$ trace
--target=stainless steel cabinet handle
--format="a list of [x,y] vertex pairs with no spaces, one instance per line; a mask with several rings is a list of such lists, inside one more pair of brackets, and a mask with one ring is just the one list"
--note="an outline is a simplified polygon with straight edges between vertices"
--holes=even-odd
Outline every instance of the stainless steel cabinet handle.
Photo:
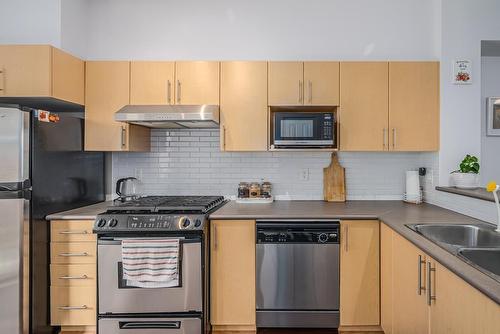
[[302,101],[302,95],[303,91],[302,86],[302,82],[300,79],[298,82],[299,91],[298,89],[298,102],[301,103]]
[[383,149],[386,149],[387,145],[387,129],[385,128],[383,128]]
[[59,256],[66,257],[81,257],[88,256],[90,255],[86,252],[81,252],[83,253],[60,253]]
[[80,230],[82,231],[60,231],[59,234],[68,235],[82,235],[89,234],[89,232],[85,230]]
[[126,145],[126,127],[124,126],[122,126],[121,131],[121,145],[123,149]]
[[177,103],[180,103],[181,101],[181,84],[180,80],[177,80]]
[[393,150],[396,146],[396,128],[393,128],[392,130],[392,134],[393,138],[392,144]]
[[421,295],[423,290],[424,292],[426,289],[426,288],[422,286],[422,264],[426,265],[425,264],[425,259],[424,261],[422,255],[419,255],[418,258],[418,284],[417,291],[418,295]]
[[167,103],[170,104],[171,104],[171,81],[169,80],[167,80]]
[[431,305],[433,300],[436,300],[436,296],[434,295],[432,295],[432,276],[431,276],[436,270],[436,268],[433,268],[431,263],[429,261],[427,264],[427,303],[430,307]]
[[73,280],[88,279],[88,276],[86,275],[82,275],[80,276],[62,276],[58,278],[60,279],[69,280]]
[[218,225],[214,224],[214,250],[217,250],[218,248],[217,232],[217,226]]
[[222,125],[222,132],[221,136],[222,140],[222,150],[225,151],[226,147],[226,129],[224,125]]
[[309,95],[309,103],[312,103],[312,81],[308,81]]
[[58,309],[63,310],[83,310],[88,309],[87,305],[83,305],[79,306],[64,306],[58,307]]
[[345,226],[344,237],[344,246],[345,252],[348,252],[348,226]]
[[5,73],[3,69],[0,69],[0,92],[3,93],[5,89],[4,87]]

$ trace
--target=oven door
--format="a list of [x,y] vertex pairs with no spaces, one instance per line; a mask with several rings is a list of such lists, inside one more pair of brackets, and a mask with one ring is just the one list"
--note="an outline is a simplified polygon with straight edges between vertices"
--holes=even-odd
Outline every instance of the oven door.
[[161,288],[140,288],[127,286],[126,281],[122,279],[122,265],[121,242],[124,238],[98,239],[98,286],[99,314],[158,313],[181,312],[202,312],[202,247],[201,238],[197,237],[196,239],[181,239],[180,282],[179,287]]
[[126,334],[184,334],[201,333],[202,321],[200,318],[101,318],[98,322],[99,333],[112,334],[117,334],[121,333]]
[[334,117],[333,113],[315,112],[294,112],[274,112],[274,147],[334,147]]

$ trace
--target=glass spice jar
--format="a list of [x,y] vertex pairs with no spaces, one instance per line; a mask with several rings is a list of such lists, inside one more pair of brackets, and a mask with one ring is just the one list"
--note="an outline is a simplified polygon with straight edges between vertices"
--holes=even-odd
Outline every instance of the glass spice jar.
[[261,196],[266,198],[270,198],[271,196],[272,187],[271,182],[266,182],[268,181],[264,182],[263,182],[261,186]]
[[252,182],[254,183],[251,183],[249,191],[250,193],[250,198],[259,198],[261,195],[261,191],[260,184],[256,182]]
[[240,182],[238,188],[238,198],[248,198],[249,196],[249,184],[246,182]]

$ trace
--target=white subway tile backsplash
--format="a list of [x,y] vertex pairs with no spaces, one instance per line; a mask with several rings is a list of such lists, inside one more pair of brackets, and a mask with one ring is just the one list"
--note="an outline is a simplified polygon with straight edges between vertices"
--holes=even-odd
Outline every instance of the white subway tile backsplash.
[[[219,130],[173,130],[153,129],[151,137],[152,153],[113,153],[113,182],[123,176],[135,176],[141,179],[144,194],[172,195],[215,194],[235,196],[239,181],[259,181],[263,179],[273,182],[273,193],[277,199],[323,199],[323,170],[330,162],[330,153],[326,152],[220,152],[219,147]],[[339,157],[340,162],[346,169],[347,198],[364,200],[377,199],[401,199],[404,192],[405,182],[405,171],[423,166],[430,168],[437,174],[438,170],[436,166],[437,154],[433,153],[363,152],[340,152]],[[305,168],[309,169],[309,181],[300,181],[300,171]]]

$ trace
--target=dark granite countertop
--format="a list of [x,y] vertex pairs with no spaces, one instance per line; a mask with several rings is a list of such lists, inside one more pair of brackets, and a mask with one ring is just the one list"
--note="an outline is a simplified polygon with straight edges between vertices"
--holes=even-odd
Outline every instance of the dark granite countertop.
[[500,305],[500,283],[466,263],[407,227],[406,224],[447,223],[464,224],[485,222],[440,207],[424,203],[419,205],[405,203],[401,201],[348,201],[344,203],[329,203],[321,201],[277,201],[271,204],[238,204],[234,202],[230,202],[210,215],[210,219],[282,219],[287,218],[348,219],[352,220],[371,219],[378,219],[419,248],[427,254],[470,284]]

